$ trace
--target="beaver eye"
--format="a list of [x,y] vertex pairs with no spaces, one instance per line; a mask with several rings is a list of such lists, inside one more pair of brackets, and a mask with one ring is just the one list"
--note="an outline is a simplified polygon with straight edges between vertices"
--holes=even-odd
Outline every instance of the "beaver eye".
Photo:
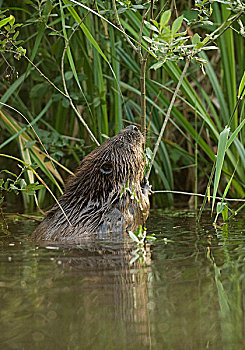
[[101,173],[108,175],[109,174],[113,171],[113,167],[111,162],[107,161],[106,161],[103,163],[102,164],[100,168]]
[[130,125],[125,128],[133,131],[138,131],[140,130],[136,127],[138,126],[132,125]]
[[124,146],[124,142],[120,142],[119,145],[120,149],[121,148]]

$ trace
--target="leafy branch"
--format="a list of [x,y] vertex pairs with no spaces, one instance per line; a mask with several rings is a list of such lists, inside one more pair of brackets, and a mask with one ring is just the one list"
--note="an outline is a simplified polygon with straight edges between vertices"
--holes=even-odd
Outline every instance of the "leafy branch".
[[18,175],[6,169],[0,171],[0,175],[4,173],[9,175],[11,177],[8,177],[5,181],[2,177],[0,180],[0,205],[1,205],[4,199],[4,197],[2,193],[4,192],[8,193],[12,191],[17,195],[21,192],[23,192],[27,194],[28,195],[34,195],[36,191],[44,187],[44,186],[39,184],[38,182],[27,184],[25,180],[22,176],[22,175],[29,170],[26,166],[17,165],[20,167],[21,171]]

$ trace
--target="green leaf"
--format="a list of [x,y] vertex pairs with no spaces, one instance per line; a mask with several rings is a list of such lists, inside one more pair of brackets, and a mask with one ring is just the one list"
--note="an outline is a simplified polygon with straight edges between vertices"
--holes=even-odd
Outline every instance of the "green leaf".
[[227,149],[228,149],[238,134],[244,126],[245,124],[245,118],[235,130],[230,137],[228,142],[227,145]]
[[220,214],[224,209],[226,205],[226,203],[222,202],[218,202],[217,205],[217,214]]
[[179,17],[173,22],[172,29],[172,35],[174,35],[180,28],[182,24],[184,16],[183,15]]
[[10,15],[9,19],[10,18],[9,22],[12,27],[15,22],[15,17],[13,15]]
[[158,33],[159,33],[159,31],[157,27],[150,23],[146,21],[144,22],[147,28]]
[[144,237],[148,240],[149,240],[153,241],[157,239],[158,238],[152,235]]
[[204,44],[206,44],[210,39],[210,35],[207,35],[202,42]]
[[[227,106],[227,102],[224,96],[223,90],[218,79],[215,71],[205,52],[202,52],[199,54],[202,59],[206,60],[205,68],[207,72],[207,74],[209,78],[213,88],[216,96],[219,102],[220,108],[220,115],[222,115],[222,118],[224,122],[224,125],[229,123],[229,111]],[[216,121],[216,122],[218,126],[219,121]],[[203,43],[206,40],[204,39]]]
[[138,238],[132,231],[128,231],[130,238],[134,241],[138,243],[139,243],[139,239]]
[[153,152],[152,151],[148,146],[145,151],[145,153],[148,159],[152,159],[153,155]]
[[16,177],[18,176],[14,173],[9,171],[10,170],[5,169],[0,172],[4,172],[15,177]]
[[158,61],[157,63],[153,64],[150,68],[150,69],[154,69],[155,70],[161,67],[164,63],[164,61]]
[[195,34],[192,38],[192,44],[196,45],[196,44],[200,43],[200,37],[196,32]]
[[217,50],[218,48],[218,47],[213,45],[211,46],[207,46],[203,47],[203,50]]
[[14,40],[16,40],[19,34],[19,31],[18,31],[14,34],[13,39]]
[[10,188],[13,190],[18,190],[20,189],[13,184],[10,184]]
[[4,26],[5,25],[10,22],[11,18],[11,16],[10,16],[6,18],[5,18],[0,21],[0,28]]
[[171,11],[170,9],[168,10],[163,12],[162,16],[161,14],[160,25],[161,27],[165,26],[169,21],[171,16]]
[[238,91],[238,97],[239,99],[243,99],[243,98],[245,94],[245,72],[244,70],[243,76],[240,83]]
[[212,212],[214,207],[217,191],[220,179],[225,155],[226,151],[226,146],[230,130],[231,129],[226,126],[225,128],[220,134],[218,145],[217,157],[216,162],[216,167],[214,183],[213,197],[212,204]]
[[155,20],[151,20],[152,23],[158,28],[159,27],[159,23]]

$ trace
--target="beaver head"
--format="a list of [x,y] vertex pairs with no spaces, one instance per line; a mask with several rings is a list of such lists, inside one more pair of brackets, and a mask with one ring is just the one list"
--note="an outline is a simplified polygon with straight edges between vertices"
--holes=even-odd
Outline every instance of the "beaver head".
[[97,148],[94,150],[83,159],[80,166],[77,170],[74,177],[71,177],[67,185],[67,196],[74,195],[82,196],[81,200],[86,202],[100,198],[102,201],[107,200],[111,192],[115,193],[120,192],[127,182],[132,183],[142,182],[144,167],[143,152],[143,147],[144,139],[141,133],[136,126],[130,126],[120,131],[120,132],[113,137],[109,138]]
[[[144,164],[143,150],[144,140],[143,136],[137,127],[131,125],[122,130],[116,135],[108,139],[84,158],[74,175],[69,178],[64,194],[60,197],[59,202],[73,227],[73,229],[69,228],[69,224],[62,212],[57,204],[49,212],[41,225],[48,232],[41,234],[54,238],[67,237],[77,232],[76,235],[86,232],[96,231],[100,227],[107,228],[118,227],[118,220],[122,223],[130,211],[132,217],[137,216],[140,201],[140,211],[144,211],[143,206],[144,198],[141,189],[141,184],[144,174]],[[123,188],[127,185],[129,189],[134,191],[136,200],[132,198],[129,191],[123,191]],[[113,225],[104,225],[107,222],[113,221]],[[147,211],[148,212],[149,207],[147,202]]]

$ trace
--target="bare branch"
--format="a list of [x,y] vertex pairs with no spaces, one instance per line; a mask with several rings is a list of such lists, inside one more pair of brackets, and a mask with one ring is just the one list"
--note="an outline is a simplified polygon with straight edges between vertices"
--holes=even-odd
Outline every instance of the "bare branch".
[[65,97],[68,98],[68,96],[62,91],[47,77],[33,62],[25,55],[23,57],[35,68],[44,79],[48,81],[50,85],[54,87],[57,91]]
[[[194,193],[190,192],[186,192],[170,190],[155,190],[157,191],[152,191],[152,194],[165,193],[177,194],[184,195],[192,196],[205,197],[205,194]],[[245,199],[233,198],[225,198],[225,201],[245,202]],[[221,197],[214,197],[218,200],[223,200],[223,198]],[[213,198],[213,196],[210,196],[210,198]]]

